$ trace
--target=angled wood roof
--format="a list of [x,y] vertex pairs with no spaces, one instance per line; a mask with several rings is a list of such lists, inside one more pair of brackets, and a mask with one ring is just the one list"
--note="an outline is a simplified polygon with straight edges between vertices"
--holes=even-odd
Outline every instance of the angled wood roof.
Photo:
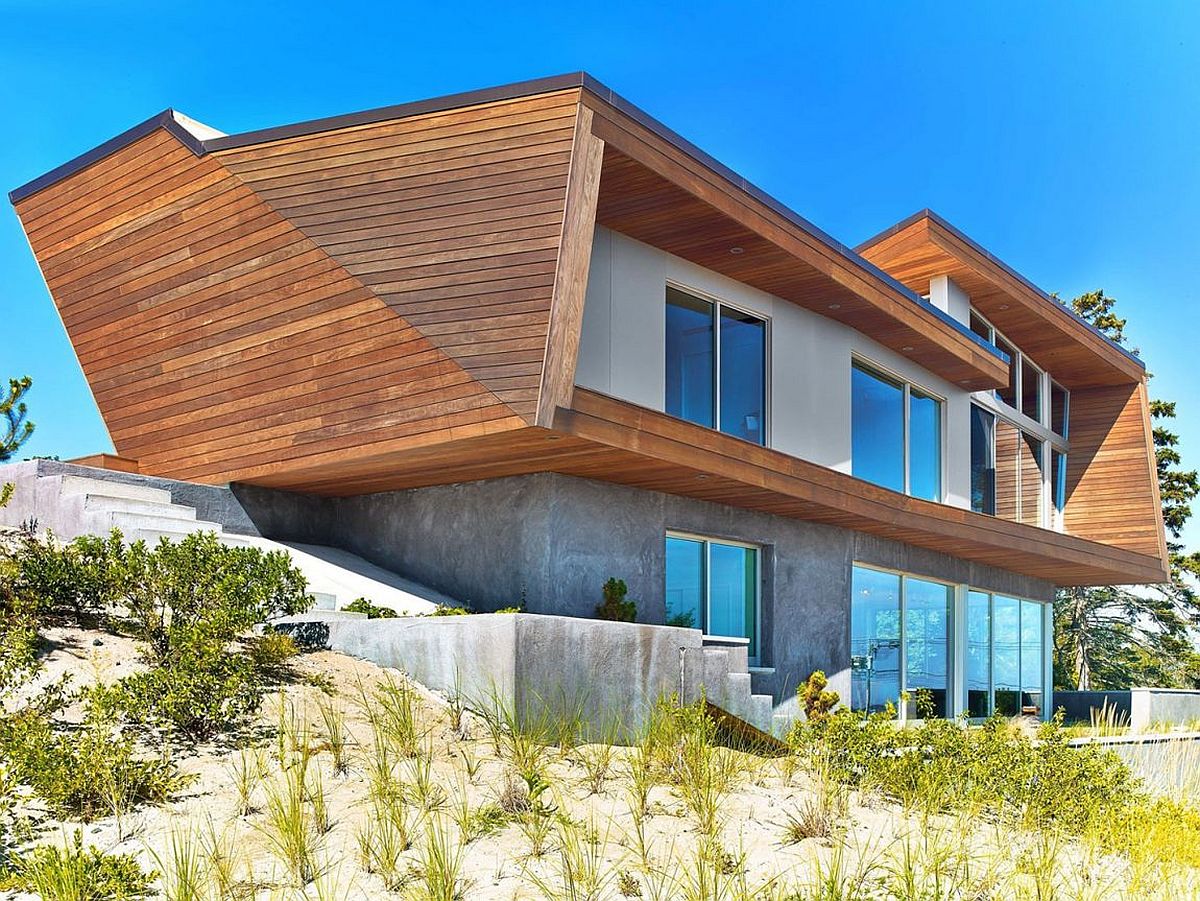
[[[644,467],[658,489],[697,496],[690,462],[649,451],[653,442],[619,417],[620,447],[584,428],[573,385],[593,231],[598,222],[852,326],[965,388],[987,388],[1007,382],[1007,360],[1001,353],[876,266],[844,247],[588,77],[579,74],[245,134],[202,139],[170,110],[11,194],[118,452],[152,474],[206,482],[242,481],[315,493],[346,494],[547,470],[629,482]],[[844,524],[946,550],[945,523],[959,513],[935,504],[920,509],[847,476],[811,467],[839,491],[876,499]],[[777,453],[725,483],[725,502],[834,522],[846,517],[788,499],[794,484],[769,473],[798,467]],[[962,555],[1047,578],[1055,540],[1025,526],[1023,544],[1002,528],[977,523]],[[1162,564],[1138,551],[1068,541],[1057,580],[1092,582],[1123,572],[1143,581]],[[1042,542],[1050,558],[1034,561],[1013,549]]]

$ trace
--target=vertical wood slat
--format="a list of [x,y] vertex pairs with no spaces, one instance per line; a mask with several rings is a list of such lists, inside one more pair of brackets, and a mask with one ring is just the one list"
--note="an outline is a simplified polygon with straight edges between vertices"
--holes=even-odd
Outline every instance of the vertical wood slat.
[[540,426],[551,427],[556,408],[570,405],[582,328],[583,312],[594,232],[604,145],[591,131],[593,112],[581,104],[575,128],[575,144],[568,180],[562,235],[556,269],[535,423]]

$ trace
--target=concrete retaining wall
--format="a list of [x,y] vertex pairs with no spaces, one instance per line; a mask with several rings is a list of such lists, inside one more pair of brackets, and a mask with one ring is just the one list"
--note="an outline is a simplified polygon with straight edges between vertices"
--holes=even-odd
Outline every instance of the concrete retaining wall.
[[1099,711],[1105,704],[1116,710],[1119,717],[1134,732],[1144,731],[1157,725],[1187,725],[1200,722],[1200,690],[1144,688],[1135,688],[1127,690],[1107,691],[1054,691],[1054,707],[1064,709],[1066,720],[1086,723],[1090,721],[1092,710]]
[[403,671],[427,687],[448,693],[458,691],[475,706],[506,705],[524,722],[578,714],[598,738],[619,725],[621,738],[626,738],[641,725],[657,698],[682,691],[686,699],[695,698],[701,675],[701,636],[698,630],[525,614],[487,614],[366,620],[335,615],[307,614],[280,620],[273,625],[296,636],[301,642],[323,647]]

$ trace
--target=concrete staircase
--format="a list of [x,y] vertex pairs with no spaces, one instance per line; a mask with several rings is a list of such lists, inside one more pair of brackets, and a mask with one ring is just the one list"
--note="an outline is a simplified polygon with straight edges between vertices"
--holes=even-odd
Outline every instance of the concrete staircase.
[[770,695],[756,694],[752,692],[746,644],[706,639],[698,658],[693,657],[689,662],[694,668],[698,663],[699,672],[693,672],[687,681],[693,684],[695,696],[686,700],[695,700],[699,693],[698,689],[702,684],[706,700],[723,712],[752,726],[761,732],[772,735],[775,724],[773,699]]
[[152,545],[164,538],[176,542],[197,531],[214,532],[223,544],[286,552],[307,580],[317,609],[337,610],[359,597],[406,614],[428,613],[440,603],[455,603],[450,599],[401,578],[354,555],[333,548],[278,542],[265,538],[228,532],[219,523],[198,519],[196,508],[173,502],[171,492],[163,488],[79,475],[39,476],[36,486],[38,510],[54,512],[50,526],[60,540],[68,540],[83,534],[106,535],[117,528],[128,542],[143,540]]

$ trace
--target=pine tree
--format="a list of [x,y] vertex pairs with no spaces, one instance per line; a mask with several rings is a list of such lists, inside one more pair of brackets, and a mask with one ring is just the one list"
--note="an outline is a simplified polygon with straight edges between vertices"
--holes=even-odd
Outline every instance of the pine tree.
[[[10,379],[8,394],[0,396],[0,463],[7,462],[33,433],[34,424],[27,419],[27,406],[22,399],[32,384],[32,380],[26,376],[19,379]],[[11,496],[13,489],[12,484],[0,484],[0,507],[4,506]]]
[[[1176,412],[1175,403],[1155,399],[1150,406],[1164,523],[1169,536],[1170,580],[1161,585],[1061,589],[1055,601],[1055,683],[1062,687],[1084,689],[1126,688],[1136,684],[1175,687],[1200,687],[1200,655],[1193,641],[1193,631],[1200,627],[1200,600],[1194,584],[1200,573],[1200,553],[1187,553],[1179,539],[1192,513],[1191,504],[1200,493],[1200,478],[1195,470],[1183,470],[1178,435],[1168,427]],[[1068,306],[1114,342],[1124,345],[1126,320],[1115,313],[1116,300],[1100,290],[1078,296]]]

